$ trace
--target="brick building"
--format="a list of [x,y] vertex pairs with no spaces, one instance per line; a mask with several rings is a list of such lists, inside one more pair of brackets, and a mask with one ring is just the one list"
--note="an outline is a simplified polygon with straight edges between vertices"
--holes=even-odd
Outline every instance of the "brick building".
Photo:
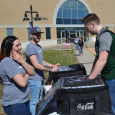
[[[95,13],[99,16],[101,20],[101,24],[102,24],[104,28],[108,28],[115,32],[115,15],[113,14],[115,10],[115,0],[1,0],[0,7],[0,12],[1,16],[0,17],[0,44],[4,37],[5,37],[9,35],[13,35],[17,36],[20,40],[22,44],[23,48],[24,47],[28,44],[30,38],[29,37],[29,33],[28,35],[30,28],[29,21],[23,21],[24,16],[25,12],[30,10],[30,5],[32,5],[33,10],[37,11],[41,20],[37,21],[33,21],[33,25],[35,26],[39,26],[44,33],[42,35],[40,44],[43,45],[54,45],[58,43],[65,43],[65,39],[67,35],[68,34],[71,38],[71,43],[72,41],[76,35],[78,36],[82,36],[84,39],[84,41],[94,41],[96,36],[92,36],[85,32],[84,26],[82,22],[83,17],[90,13]],[[27,14],[29,19],[31,14]],[[33,17],[35,17],[35,14],[33,14]]]

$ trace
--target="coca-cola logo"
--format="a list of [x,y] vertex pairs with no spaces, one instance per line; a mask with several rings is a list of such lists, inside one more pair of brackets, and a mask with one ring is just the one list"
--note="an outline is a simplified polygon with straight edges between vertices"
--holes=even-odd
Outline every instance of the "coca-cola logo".
[[77,110],[90,110],[94,109],[94,102],[90,102],[83,104],[84,103],[79,103],[77,106]]

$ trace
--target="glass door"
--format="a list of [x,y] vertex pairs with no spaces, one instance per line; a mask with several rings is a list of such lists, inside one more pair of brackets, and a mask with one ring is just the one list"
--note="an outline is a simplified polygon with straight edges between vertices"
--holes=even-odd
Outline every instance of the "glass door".
[[61,31],[61,43],[65,43],[66,38],[66,34],[65,31]]
[[82,30],[76,30],[76,36],[78,37],[82,37],[84,42],[84,31]]

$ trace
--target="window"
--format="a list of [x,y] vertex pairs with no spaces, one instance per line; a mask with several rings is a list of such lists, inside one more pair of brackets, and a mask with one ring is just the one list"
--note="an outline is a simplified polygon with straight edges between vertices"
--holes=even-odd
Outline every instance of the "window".
[[56,23],[59,24],[83,24],[82,19],[88,14],[88,10],[86,8],[82,3],[77,0],[69,0],[67,1],[63,4],[61,6],[57,14],[57,16]]
[[13,36],[13,28],[7,28],[6,32],[7,30],[7,36]]
[[51,33],[50,28],[46,28],[46,39],[51,39]]

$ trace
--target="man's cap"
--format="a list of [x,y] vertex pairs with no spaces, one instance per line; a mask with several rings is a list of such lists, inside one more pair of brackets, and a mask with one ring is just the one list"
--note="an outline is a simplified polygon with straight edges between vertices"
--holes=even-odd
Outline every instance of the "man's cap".
[[42,30],[38,27],[33,27],[30,31],[29,33],[31,34],[40,33],[45,33],[40,31]]

